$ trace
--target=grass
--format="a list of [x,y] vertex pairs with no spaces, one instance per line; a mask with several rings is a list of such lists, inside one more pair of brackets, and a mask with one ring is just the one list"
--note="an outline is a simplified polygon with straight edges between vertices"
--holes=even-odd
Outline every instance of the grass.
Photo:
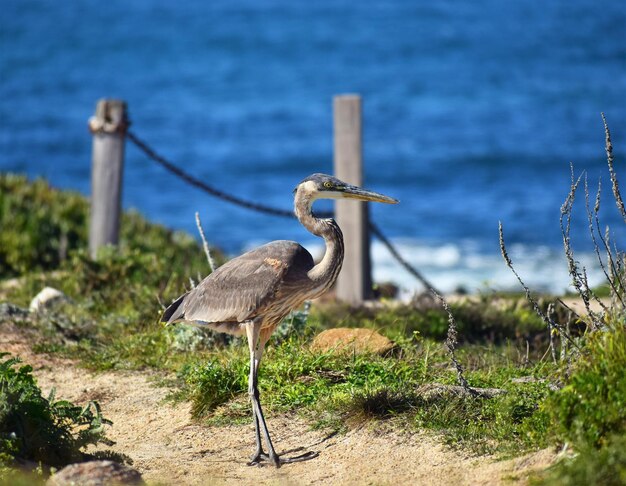
[[[404,427],[416,430],[426,428],[443,435],[448,444],[470,447],[477,452],[515,453],[537,447],[531,432],[548,428],[546,416],[538,408],[538,403],[549,394],[549,382],[515,383],[511,379],[524,376],[550,377],[555,368],[543,362],[531,367],[495,353],[488,355],[486,360],[468,375],[474,385],[504,388],[508,393],[492,399],[452,398],[445,397],[426,399],[418,392],[421,385],[436,382],[450,384],[456,383],[456,371],[449,366],[447,354],[440,344],[429,340],[421,339],[402,349],[401,357],[388,358],[372,355],[317,353],[308,350],[309,343],[305,337],[295,336],[285,341],[269,347],[261,368],[259,380],[263,405],[272,413],[298,412],[307,417],[314,427],[329,427],[340,431],[350,422],[372,419],[382,420],[393,419]],[[247,387],[248,357],[246,345],[234,345],[223,351],[216,351],[208,361],[198,360],[182,368],[178,374],[187,389],[183,396],[192,400],[196,417],[209,417],[210,422],[222,423],[229,419],[236,421],[243,417],[248,421]],[[468,347],[463,352],[474,353],[479,347]],[[491,351],[502,349],[494,346]]]
[[[551,445],[569,444],[578,454],[535,481],[548,483],[586,473],[588,478],[613,477],[623,471],[623,372],[626,363],[622,312],[613,313],[605,331],[587,333],[584,321],[569,322],[567,312],[557,308],[553,315],[559,325],[570,328],[582,351],[569,347],[564,359],[555,364],[547,350],[550,335],[530,304],[516,296],[488,295],[452,305],[462,343],[457,352],[471,386],[502,388],[506,393],[489,399],[450,395],[428,396],[420,388],[431,383],[456,384],[457,375],[443,344],[448,328],[447,314],[435,305],[419,303],[385,306],[375,309],[355,309],[335,304],[319,305],[296,314],[284,322],[268,346],[260,371],[261,401],[269,413],[297,413],[307,417],[312,426],[341,430],[363,421],[384,421],[407,430],[430,430],[452,446],[509,456]],[[167,384],[172,387],[171,400],[191,400],[196,418],[209,423],[250,422],[247,394],[248,348],[243,340],[226,338],[184,326],[164,327],[157,322],[163,307],[190,285],[188,277],[209,272],[201,247],[192,237],[151,224],[134,212],[123,215],[121,247],[104,249],[94,261],[84,253],[87,203],[80,195],[52,190],[44,181],[30,182],[20,176],[0,175],[0,226],[7,228],[0,246],[1,278],[19,277],[18,285],[0,286],[0,298],[24,307],[46,285],[61,289],[70,299],[45,312],[19,319],[4,316],[5,320],[37,331],[35,349],[77,359],[93,370],[152,369],[177,378]],[[396,341],[397,351],[390,357],[313,352],[309,347],[313,335],[326,327],[372,327]],[[538,302],[545,313],[550,299]]]

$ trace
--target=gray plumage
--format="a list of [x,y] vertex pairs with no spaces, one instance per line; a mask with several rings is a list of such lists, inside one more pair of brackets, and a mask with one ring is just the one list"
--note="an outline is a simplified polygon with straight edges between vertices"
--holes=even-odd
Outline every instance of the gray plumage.
[[[163,322],[171,323],[182,321],[236,335],[247,334],[250,353],[249,395],[251,399],[255,426],[256,450],[249,464],[255,464],[268,460],[279,468],[281,464],[306,460],[316,457],[318,453],[309,453],[289,458],[281,458],[275,452],[264,418],[259,398],[257,374],[264,348],[274,329],[290,311],[300,306],[305,300],[317,297],[329,289],[334,283],[342,266],[344,251],[343,237],[340,229],[333,219],[322,219],[312,216],[312,204],[319,198],[347,198],[388,203],[398,203],[395,199],[347,184],[331,176],[320,174],[313,174],[302,181],[294,191],[294,207],[297,218],[308,231],[324,239],[326,247],[325,255],[319,263],[315,264],[309,252],[296,242],[282,240],[269,243],[229,261],[204,279],[198,286],[178,298],[167,308],[162,317]],[[261,433],[267,445],[268,453],[263,450]]]
[[268,307],[273,305],[278,295],[285,295],[307,280],[307,272],[313,268],[314,262],[309,252],[296,242],[281,240],[266,244],[229,261],[217,269],[193,289],[180,298],[170,306],[163,317],[167,322],[186,321],[214,328],[223,332],[238,335],[246,333],[241,324],[263,315]]

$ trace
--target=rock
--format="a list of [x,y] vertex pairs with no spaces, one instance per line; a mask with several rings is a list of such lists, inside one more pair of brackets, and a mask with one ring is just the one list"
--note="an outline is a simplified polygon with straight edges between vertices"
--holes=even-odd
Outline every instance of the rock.
[[347,353],[370,353],[384,355],[392,351],[395,345],[392,341],[372,329],[358,328],[334,328],[322,332],[315,337],[311,346],[312,351],[323,352],[333,351]]
[[48,307],[62,299],[66,299],[66,296],[60,291],[51,287],[46,287],[36,295],[32,300],[30,304],[29,308],[31,312],[36,312]]
[[46,484],[48,486],[73,486],[77,485],[86,486],[103,486],[129,484],[136,485],[141,485],[145,484],[140,473],[136,470],[127,466],[108,460],[99,460],[73,464],[67,466],[49,478]]
[[[420,386],[417,390],[417,394],[428,401],[433,401],[443,399],[448,399],[454,397],[460,397],[473,396],[470,392],[461,386],[455,385],[446,385],[438,383],[431,383]],[[471,387],[471,390],[475,392],[477,397],[486,398],[490,398],[507,393],[505,389],[491,388],[477,388]]]

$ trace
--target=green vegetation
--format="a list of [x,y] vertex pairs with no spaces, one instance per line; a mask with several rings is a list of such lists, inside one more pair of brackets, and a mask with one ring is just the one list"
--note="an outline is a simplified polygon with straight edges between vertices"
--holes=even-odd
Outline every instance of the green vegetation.
[[[486,341],[500,343],[516,338],[532,339],[545,333],[545,326],[526,300],[506,295],[490,295],[462,301],[451,305],[461,339],[468,342],[482,342]],[[384,330],[391,337],[400,339],[417,331],[423,337],[439,341],[446,339],[448,328],[448,315],[435,300],[429,300],[418,305],[397,305],[388,310],[365,308],[355,309],[343,304],[331,304],[317,310],[315,316],[321,327],[370,327]]]
[[573,365],[567,384],[559,393],[552,396],[546,404],[553,420],[558,426],[555,431],[559,439],[565,442],[586,444],[591,447],[601,447],[608,441],[611,434],[626,434],[626,370],[623,366],[626,362],[626,329],[620,325],[600,333],[591,334],[587,339],[586,346],[580,359]]
[[[421,392],[420,386],[431,383],[456,384],[456,375],[443,348],[430,340],[418,339],[404,345],[400,356],[392,358],[369,355],[318,353],[309,351],[306,337],[295,336],[277,346],[270,346],[260,372],[260,387],[266,409],[276,412],[298,412],[307,415],[314,426],[343,430],[351,422],[373,419],[391,420],[406,428],[427,428],[443,434],[449,445],[468,446],[480,452],[517,452],[537,447],[536,436],[547,429],[547,416],[538,411],[538,403],[549,394],[549,382],[540,377],[548,377],[555,368],[542,362],[529,368],[491,349],[484,363],[469,374],[470,382],[480,386],[502,388],[508,392],[492,399],[475,399],[471,397],[429,396]],[[210,421],[219,423],[240,419],[249,420],[247,397],[247,346],[236,346],[215,354],[208,362],[200,361],[182,369],[180,375],[194,404],[194,411],[198,416],[207,415]],[[470,345],[464,352],[474,354],[485,350]],[[510,381],[523,375],[532,381],[518,383]],[[232,400],[239,396],[244,400]]]
[[56,269],[72,250],[85,247],[87,239],[87,228],[88,206],[86,199],[75,193],[51,191],[47,182],[41,179],[28,184],[25,177],[6,174],[0,174],[0,243],[0,278],[16,276],[35,270]]
[[598,449],[578,448],[575,456],[566,458],[561,461],[547,471],[540,478],[536,478],[532,483],[547,486],[577,486],[588,485],[621,486],[626,484],[626,435],[612,435],[606,445]]
[[[199,269],[207,269],[206,261],[196,241],[185,233],[171,231],[162,226],[150,223],[135,211],[124,212],[122,220],[119,251],[106,253],[97,263],[91,262],[86,258],[84,250],[87,245],[89,204],[85,197],[75,192],[54,190],[43,178],[30,182],[24,176],[0,173],[0,279],[28,275],[44,270],[55,270],[60,274],[77,269],[81,270],[90,287],[82,290],[100,290],[97,284],[116,278],[112,271],[131,272],[141,265],[153,263],[159,265],[153,271],[131,276],[161,283],[168,267],[174,275],[172,285],[181,285],[183,280],[187,283],[189,276],[196,276]],[[77,280],[73,284],[78,285],[84,282]],[[187,272],[179,277],[178,272]],[[119,277],[128,276],[124,272]]]
[[53,392],[48,398],[43,397],[32,374],[32,368],[28,365],[17,367],[19,358],[7,358],[7,353],[0,353],[0,474],[17,461],[27,461],[52,467],[57,467],[85,459],[87,455],[84,450],[88,444],[113,444],[105,436],[104,425],[112,423],[103,418],[97,403],[91,401],[86,407],[79,407],[67,401],[55,399]]
[[[287,318],[270,342],[259,373],[263,404],[270,413],[300,413],[314,426],[342,430],[364,421],[380,420],[407,429],[428,429],[453,446],[510,456],[550,445],[567,447],[577,453],[536,480],[549,484],[581,484],[580,478],[606,483],[624,481],[624,433],[626,342],[622,309],[615,308],[598,330],[591,331],[591,324],[572,317],[558,305],[551,314],[560,329],[570,329],[572,345],[554,330],[557,363],[552,359],[548,329],[527,301],[516,296],[490,295],[451,304],[462,342],[457,352],[471,386],[499,388],[507,392],[490,398],[424,393],[429,384],[456,385],[456,372],[442,343],[448,328],[447,314],[433,302],[388,305],[375,309],[353,309],[335,304],[321,304]],[[69,298],[46,312],[17,319],[0,313],[0,330],[6,321],[35,330],[35,350],[79,359],[86,366],[95,370],[154,369],[178,376],[167,383],[172,387],[171,400],[191,400],[195,417],[210,423],[250,422],[250,409],[247,396],[248,354],[246,342],[183,326],[164,327],[157,321],[163,307],[190,285],[189,276],[198,279],[209,271],[202,249],[192,237],[151,224],[135,213],[124,214],[121,247],[104,249],[94,262],[85,254],[87,202],[80,195],[52,190],[44,181],[29,182],[21,176],[0,175],[0,225],[7,230],[0,235],[0,279],[19,277],[17,285],[4,286],[0,280],[0,299],[24,307],[46,285],[62,290]],[[313,352],[310,347],[311,338],[324,327],[371,327],[394,340],[398,347],[391,357]],[[79,424],[87,434],[65,437],[74,455],[104,422],[97,408],[79,409],[68,403],[42,399],[38,403],[49,406],[48,418],[61,414],[72,429]],[[28,368],[15,369],[15,361],[5,361],[1,372],[31,382],[33,397],[36,389]],[[2,434],[5,465],[16,453],[16,444]],[[29,459],[51,465],[67,461],[42,455]],[[550,299],[539,301],[539,308],[546,313]]]

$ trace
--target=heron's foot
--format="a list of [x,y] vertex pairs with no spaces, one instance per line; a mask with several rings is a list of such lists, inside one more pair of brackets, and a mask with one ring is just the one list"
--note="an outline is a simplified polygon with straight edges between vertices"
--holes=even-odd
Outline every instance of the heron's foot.
[[317,457],[320,453],[312,451],[297,456],[289,457],[284,457],[276,455],[268,454],[262,451],[259,451],[252,456],[251,460],[247,463],[250,467],[254,465],[261,466],[263,461],[267,461],[272,464],[277,468],[281,467],[281,465],[286,464],[306,461]]
[[262,450],[258,450],[253,456],[252,454],[250,461],[246,464],[249,466],[259,465],[264,461],[270,461],[270,456],[267,454]]

